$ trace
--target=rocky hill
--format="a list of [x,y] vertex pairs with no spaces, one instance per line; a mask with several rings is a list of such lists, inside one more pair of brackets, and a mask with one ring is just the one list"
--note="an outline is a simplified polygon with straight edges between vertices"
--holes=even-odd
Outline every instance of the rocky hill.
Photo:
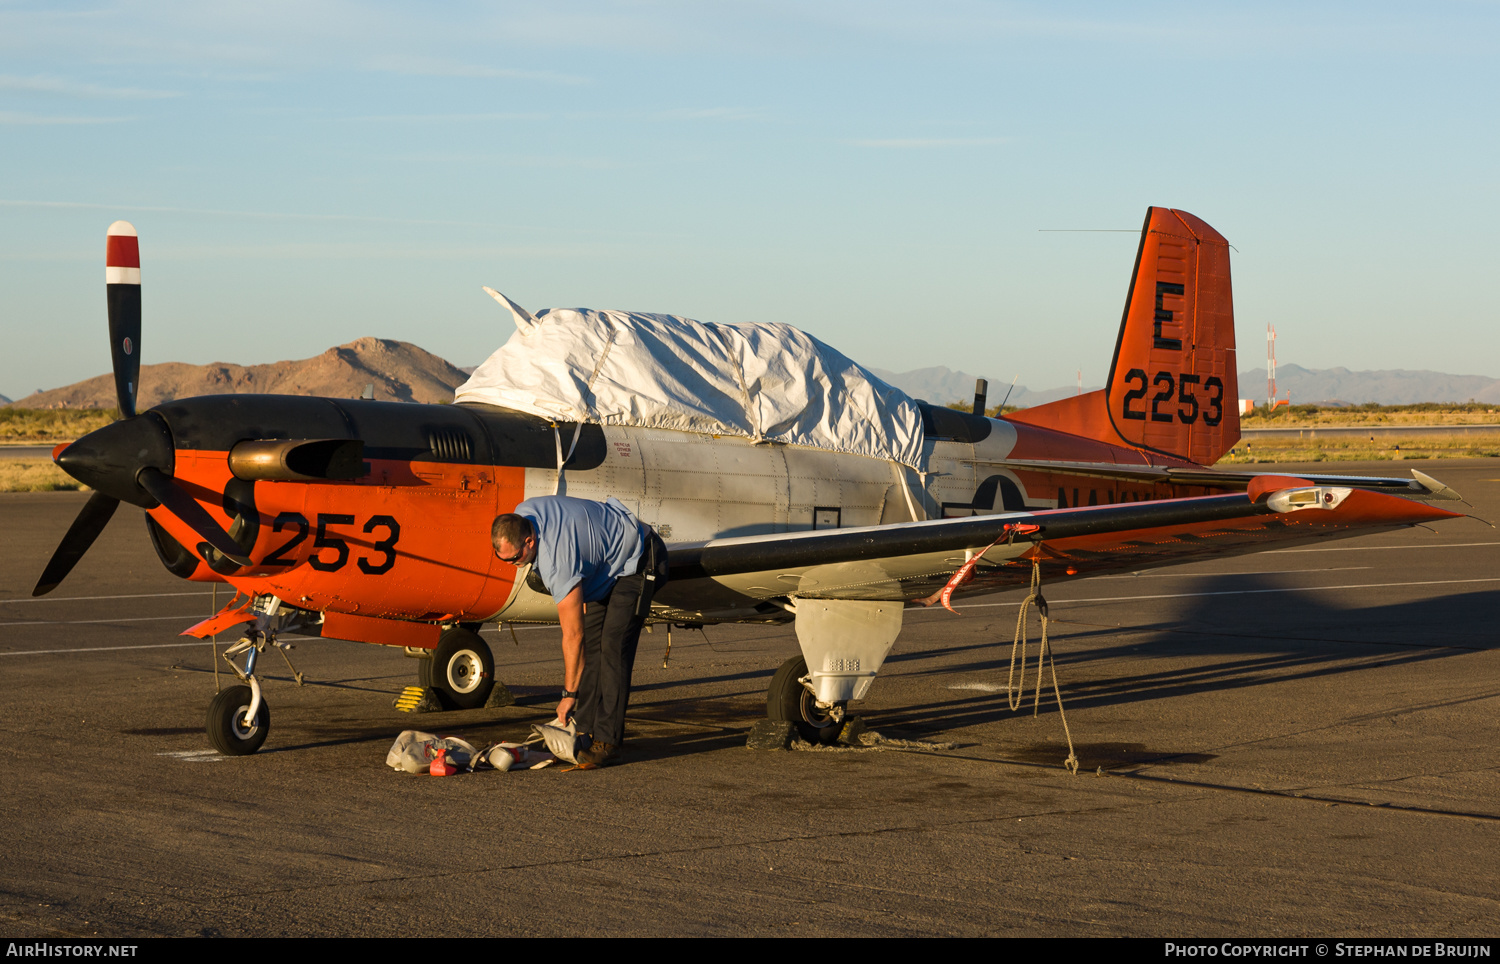
[[[218,362],[200,366],[176,362],[142,366],[138,407],[142,410],[172,399],[210,394],[267,393],[352,398],[361,396],[370,385],[376,400],[434,403],[452,401],[454,388],[468,379],[462,370],[410,343],[366,336],[308,359],[247,366]],[[112,375],[105,374],[66,387],[34,393],[12,403],[21,408],[112,408],[116,403]]]

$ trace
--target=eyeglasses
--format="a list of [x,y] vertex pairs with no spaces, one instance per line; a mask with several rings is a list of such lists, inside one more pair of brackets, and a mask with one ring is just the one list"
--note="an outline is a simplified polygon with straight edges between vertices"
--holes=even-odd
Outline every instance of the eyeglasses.
[[499,550],[495,551],[496,556],[500,561],[509,565],[517,565],[520,561],[527,553],[526,543],[531,537],[527,537],[522,543],[520,548],[514,556],[508,557],[500,555]]

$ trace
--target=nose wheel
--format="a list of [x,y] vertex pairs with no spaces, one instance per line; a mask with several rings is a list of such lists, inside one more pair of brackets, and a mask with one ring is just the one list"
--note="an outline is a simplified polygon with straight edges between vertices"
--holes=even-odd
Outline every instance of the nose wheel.
[[[211,702],[208,710],[206,728],[211,744],[225,756],[253,755],[264,744],[270,728],[269,710],[266,702],[255,700],[251,688],[244,685],[236,685],[223,690]],[[253,714],[249,715],[253,703],[258,703]]]
[[787,660],[774,675],[767,694],[767,717],[772,720],[788,721],[794,724],[802,738],[811,743],[830,745],[836,741],[843,722],[844,706],[838,703],[827,706],[819,706],[814,694],[805,684],[809,677],[805,657],[798,655]]

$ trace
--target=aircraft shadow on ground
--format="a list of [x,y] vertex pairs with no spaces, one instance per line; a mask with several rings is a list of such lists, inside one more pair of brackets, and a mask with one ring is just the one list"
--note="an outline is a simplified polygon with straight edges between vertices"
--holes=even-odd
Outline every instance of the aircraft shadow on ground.
[[[289,724],[277,734],[259,754],[359,745],[388,746],[399,730],[414,729],[446,736],[457,736],[481,748],[502,741],[520,742],[530,738],[530,725],[551,722],[556,701],[555,690],[547,696],[534,695],[523,698],[497,716],[494,710],[452,711],[418,715],[394,725],[388,720],[343,719],[319,722],[304,720]],[[656,706],[639,713],[633,707],[627,719],[627,736],[636,757],[645,758],[711,751],[728,746],[744,746],[744,732],[754,721],[750,714],[724,700],[685,701],[681,712],[664,714]],[[203,732],[197,727],[125,730],[133,735],[186,735]]]
[[[1490,590],[1363,608],[1340,607],[1316,592],[1224,596],[1170,601],[1174,611],[1148,623],[1118,627],[1112,610],[1056,602],[1051,634],[1064,705],[1071,710],[1176,698],[1426,662],[1500,645],[1488,630],[1494,612],[1500,611],[1500,591]],[[777,667],[769,665],[754,669],[638,684],[629,729],[632,757],[642,760],[743,746],[745,730],[759,717],[765,682]],[[1018,714],[1010,710],[1006,691],[947,690],[951,697],[864,713],[868,725],[895,735],[924,738],[1031,714],[1038,629],[1033,615],[1024,702]],[[993,619],[994,638],[901,653],[900,641],[887,666],[916,663],[902,678],[1004,685],[1010,672],[1011,619]],[[417,717],[402,726],[461,736],[477,744],[517,739],[534,722],[546,722],[557,697],[550,686],[515,686],[516,705],[504,716],[446,713]],[[292,742],[265,748],[262,753],[390,741],[394,733],[388,721],[339,722],[281,731]],[[1081,758],[1111,763],[1157,761],[1194,762],[1204,758],[1129,744],[1078,745]],[[1235,577],[1198,584],[1200,593],[1279,587],[1274,581]],[[673,698],[681,687],[747,684],[709,696]],[[1038,763],[1056,764],[1055,733],[1034,748]],[[1056,713],[1048,676],[1040,701],[1043,715]],[[1159,670],[1139,667],[1165,661]]]
[[[1275,684],[1441,660],[1500,645],[1490,628],[1495,611],[1500,611],[1500,591],[1487,590],[1363,608],[1342,607],[1317,592],[1201,597],[1163,619],[1134,626],[1090,626],[1091,614],[1101,612],[1057,603],[1050,632],[1064,707],[1070,709],[1118,705]],[[871,726],[898,726],[916,733],[934,733],[993,723],[1012,716],[1007,691],[1012,649],[1010,632],[993,641],[892,656],[890,662],[936,659],[940,665],[907,676],[953,679],[958,685],[980,681],[1003,688],[994,692],[953,691],[953,697],[870,714]],[[1031,714],[1036,677],[1039,626],[1032,616],[1022,712]],[[1236,579],[1200,586],[1203,593],[1279,587],[1271,581]],[[1056,712],[1049,674],[1042,689],[1041,711]],[[1141,665],[1164,660],[1169,664],[1143,671]],[[1079,678],[1082,668],[1090,666],[1090,679]],[[1117,663],[1124,672],[1110,674],[1110,664]]]

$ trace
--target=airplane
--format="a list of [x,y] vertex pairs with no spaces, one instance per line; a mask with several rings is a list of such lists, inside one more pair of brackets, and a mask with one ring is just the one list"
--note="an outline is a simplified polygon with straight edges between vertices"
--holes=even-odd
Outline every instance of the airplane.
[[[53,452],[57,465],[93,491],[40,577],[34,596],[56,589],[123,502],[142,507],[150,539],[165,568],[182,579],[231,585],[235,600],[183,634],[205,638],[241,625],[245,636],[224,654],[242,682],[215,696],[206,717],[210,743],[227,756],[256,753],[271,727],[256,661],[297,633],[401,648],[421,658],[417,677],[449,710],[483,707],[495,683],[495,659],[478,632],[484,622],[556,622],[556,608],[535,576],[498,560],[488,538],[493,517],[538,494],[621,499],[669,544],[670,581],[653,599],[652,621],[672,625],[792,622],[802,651],[776,670],[767,692],[767,715],[822,743],[836,738],[851,703],[864,699],[900,633],[904,609],[1065,576],[1085,576],[1321,541],[1461,516],[1428,503],[1459,495],[1421,472],[1409,479],[1326,475],[1290,477],[1214,469],[1240,438],[1228,241],[1186,211],[1149,207],[1105,388],[995,418],[915,401],[791,326],[708,326],[671,316],[556,309],[532,314],[492,289],[519,329],[446,406],[267,394],[184,397],[136,412],[142,323],[138,234],[123,220],[107,232],[106,283],[113,371],[121,419]],[[721,399],[696,381],[689,353],[737,343],[704,378],[728,379]],[[812,367],[774,368],[805,348]],[[626,366],[604,381],[605,355]]]

